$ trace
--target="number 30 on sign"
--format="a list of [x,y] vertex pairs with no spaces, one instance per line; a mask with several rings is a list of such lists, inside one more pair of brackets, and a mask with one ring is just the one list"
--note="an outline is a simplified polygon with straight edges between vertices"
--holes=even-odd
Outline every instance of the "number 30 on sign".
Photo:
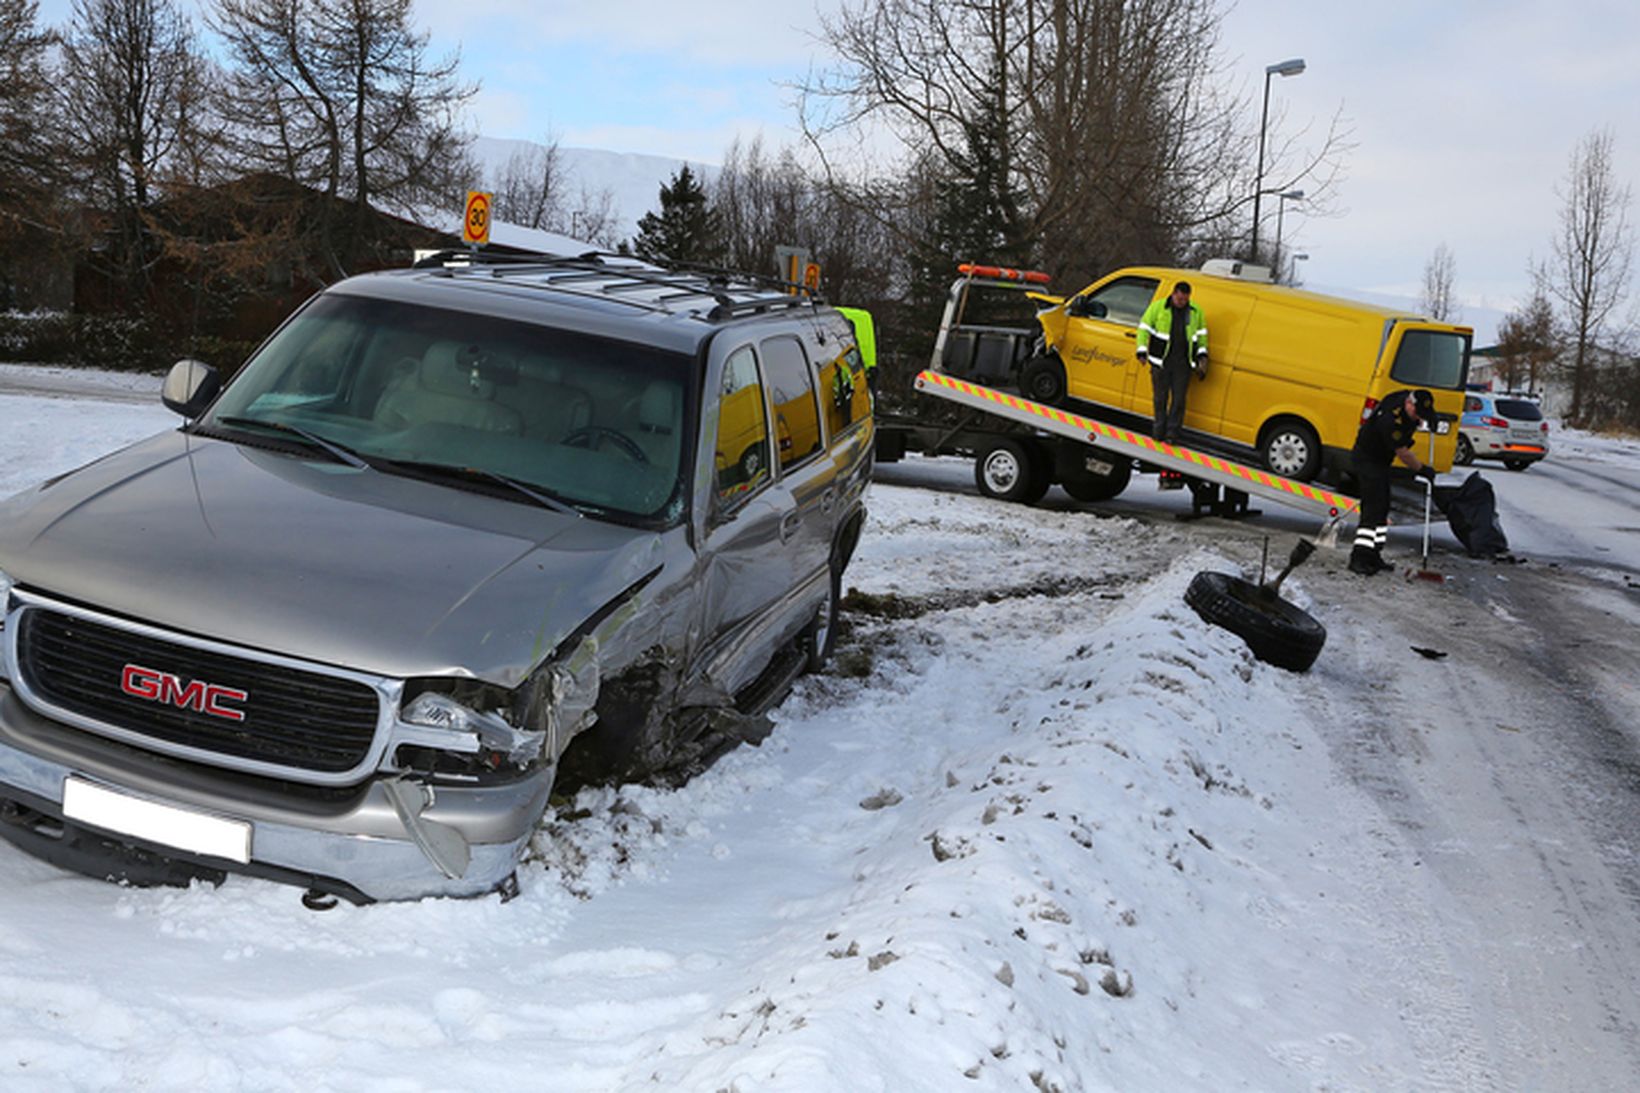
[[488,244],[490,232],[492,193],[469,190],[466,201],[463,228],[463,241],[470,244]]

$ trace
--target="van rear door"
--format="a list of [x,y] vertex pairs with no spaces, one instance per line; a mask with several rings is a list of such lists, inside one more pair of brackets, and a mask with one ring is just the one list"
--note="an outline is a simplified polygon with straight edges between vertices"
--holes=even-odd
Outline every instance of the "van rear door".
[[1389,321],[1385,343],[1374,377],[1370,397],[1377,402],[1393,390],[1423,388],[1433,392],[1437,417],[1432,456],[1429,449],[1430,437],[1426,433],[1419,436],[1414,453],[1443,472],[1451,469],[1455,453],[1459,422],[1464,409],[1464,391],[1468,373],[1473,333],[1469,328],[1409,320],[1394,319]]

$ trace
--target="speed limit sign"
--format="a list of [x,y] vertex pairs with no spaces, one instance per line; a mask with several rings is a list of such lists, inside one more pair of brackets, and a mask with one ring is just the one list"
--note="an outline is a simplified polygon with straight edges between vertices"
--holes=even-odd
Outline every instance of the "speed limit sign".
[[478,191],[468,191],[466,202],[463,227],[463,239],[465,243],[482,245],[488,243],[490,234],[492,194]]

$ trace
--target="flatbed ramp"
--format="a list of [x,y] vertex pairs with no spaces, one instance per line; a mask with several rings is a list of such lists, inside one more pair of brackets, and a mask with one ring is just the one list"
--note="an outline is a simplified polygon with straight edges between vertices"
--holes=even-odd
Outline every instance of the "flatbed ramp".
[[995,415],[1065,439],[1076,441],[1195,479],[1297,508],[1341,525],[1357,518],[1360,501],[1313,484],[1295,481],[1215,455],[1159,441],[1124,428],[1039,403],[1000,390],[968,382],[940,372],[925,370],[914,379],[914,390],[972,410]]

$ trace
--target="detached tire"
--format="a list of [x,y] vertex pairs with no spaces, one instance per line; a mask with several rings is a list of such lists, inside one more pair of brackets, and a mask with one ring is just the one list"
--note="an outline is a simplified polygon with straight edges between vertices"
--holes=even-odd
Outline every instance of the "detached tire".
[[1204,621],[1225,629],[1243,638],[1257,659],[1294,672],[1306,672],[1317,658],[1326,641],[1326,629],[1317,620],[1288,601],[1266,594],[1259,586],[1228,574],[1205,571],[1196,574],[1183,597]]

